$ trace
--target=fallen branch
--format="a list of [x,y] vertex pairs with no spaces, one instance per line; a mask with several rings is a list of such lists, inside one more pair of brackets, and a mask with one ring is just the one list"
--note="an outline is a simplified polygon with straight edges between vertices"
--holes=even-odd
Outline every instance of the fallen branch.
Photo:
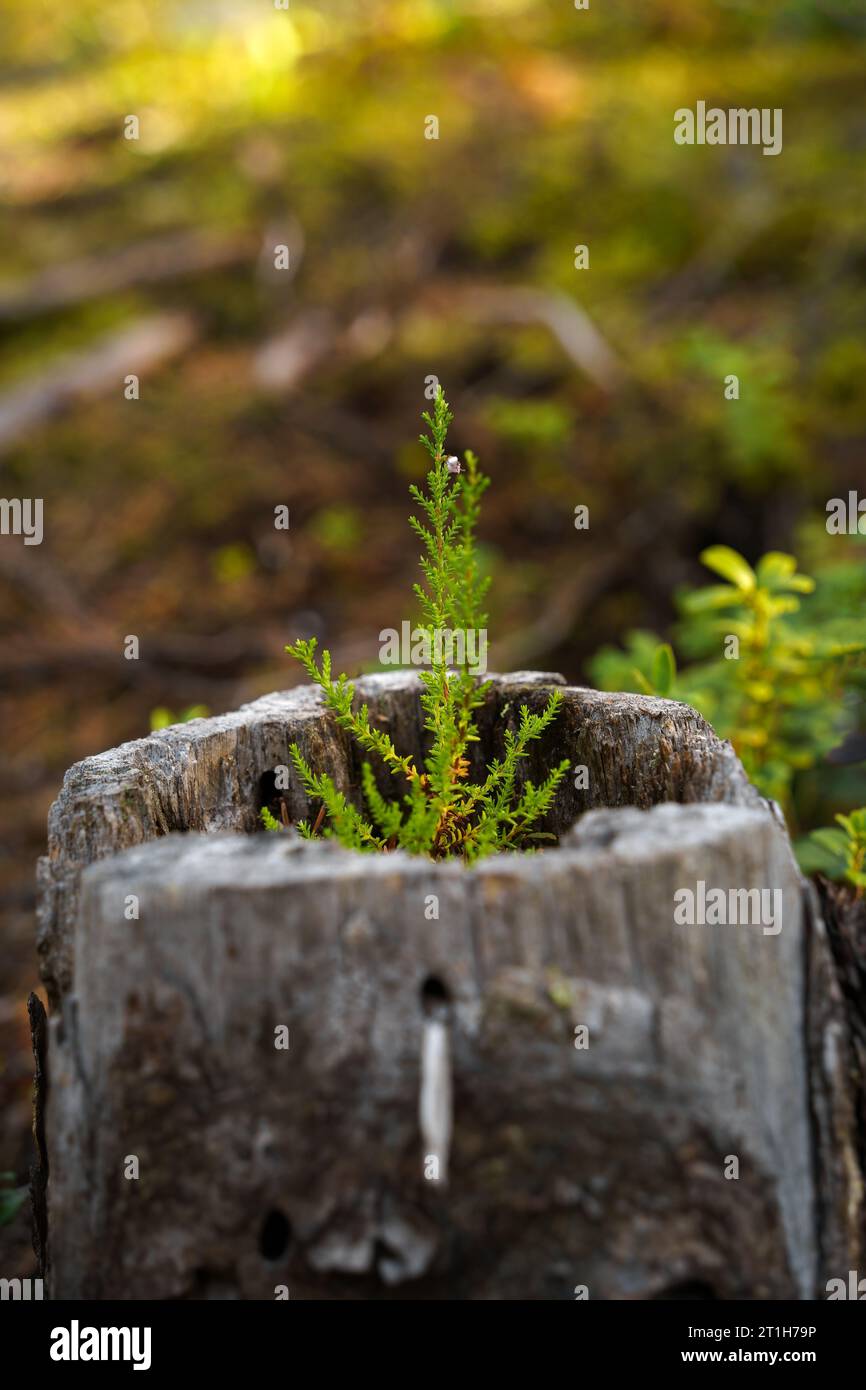
[[0,395],[0,451],[6,450],[30,430],[65,410],[77,401],[112,390],[121,391],[126,375],[141,375],[186,350],[198,335],[194,320],[186,314],[172,313],[152,316],[104,337],[88,349],[53,362],[36,375]]
[[94,298],[186,276],[210,273],[240,262],[254,260],[258,248],[256,240],[248,233],[216,236],[196,230],[159,236],[108,254],[68,261],[43,271],[28,281],[0,289],[0,321],[18,321],[90,301]]
[[304,313],[283,332],[267,340],[257,351],[253,359],[252,372],[255,385],[269,391],[292,392],[320,362],[331,355],[337,339],[336,327],[331,315],[324,310],[313,309]]
[[622,385],[627,375],[624,364],[582,307],[572,298],[564,294],[525,288],[473,286],[462,288],[458,285],[448,288],[449,299],[452,295],[468,316],[482,323],[506,322],[524,324],[538,323],[547,328],[576,366],[600,388],[608,392]]

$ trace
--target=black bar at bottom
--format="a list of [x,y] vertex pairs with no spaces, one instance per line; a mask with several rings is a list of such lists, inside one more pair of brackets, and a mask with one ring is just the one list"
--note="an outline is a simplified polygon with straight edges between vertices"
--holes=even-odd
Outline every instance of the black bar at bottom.
[[[441,1309],[430,1322],[407,1325],[408,1302],[386,1323],[369,1314],[370,1302],[317,1303],[286,1300],[273,1302],[73,1303],[10,1301],[0,1303],[0,1337],[10,1355],[13,1342],[34,1372],[91,1377],[101,1369],[160,1377],[171,1374],[268,1376],[281,1369],[288,1377],[310,1363],[298,1360],[307,1351],[320,1373],[334,1374],[344,1355],[354,1375],[374,1371],[385,1380],[413,1374],[454,1376],[457,1359],[489,1381],[499,1359],[513,1376],[524,1356],[536,1364],[532,1378],[561,1376],[566,1368],[655,1371],[717,1365],[769,1368],[807,1366],[826,1374],[858,1361],[866,1325],[862,1311],[832,1302],[773,1303],[651,1302],[576,1302],[552,1322],[536,1323],[539,1312],[523,1312],[532,1305],[509,1303],[504,1324],[488,1304],[457,1316],[457,1324],[442,1324]],[[452,1330],[464,1351],[457,1357]]]

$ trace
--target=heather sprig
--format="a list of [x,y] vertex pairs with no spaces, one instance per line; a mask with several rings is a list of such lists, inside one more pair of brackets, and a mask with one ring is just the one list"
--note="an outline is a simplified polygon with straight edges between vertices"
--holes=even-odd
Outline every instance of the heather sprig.
[[[399,754],[388,734],[372,726],[366,704],[355,707],[355,688],[344,673],[334,679],[328,650],[317,660],[317,639],[300,639],[285,649],[301,663],[340,727],[399,781],[393,800],[381,794],[370,761],[362,766],[362,790],[369,820],[337,789],[330,775],[312,771],[295,743],[289,752],[309,801],[320,803],[315,825],[302,821],[297,828],[304,837],[333,836],[350,849],[379,852],[397,847],[433,858],[460,857],[469,862],[495,851],[530,847],[533,841],[550,837],[535,829],[550,808],[569,763],[563,760],[537,787],[529,780],[518,790],[519,765],[557,716],[563,696],[554,690],[541,714],[520,707],[517,729],[505,732],[503,758],[492,761],[481,783],[470,782],[469,746],[479,740],[474,715],[491,687],[471,670],[464,643],[462,661],[448,661],[453,652],[436,635],[486,631],[485,600],[491,579],[481,573],[475,542],[481,499],[489,484],[471,450],[461,462],[447,452],[447,431],[453,417],[440,386],[431,411],[422,416],[428,430],[419,437],[430,458],[425,489],[413,485],[409,490],[419,512],[408,519],[421,544],[421,580],[412,586],[420,611],[418,630],[430,637],[430,667],[420,671],[424,725],[430,736],[430,749],[420,767],[412,756]],[[280,830],[280,823],[264,808],[261,817],[266,829]]]

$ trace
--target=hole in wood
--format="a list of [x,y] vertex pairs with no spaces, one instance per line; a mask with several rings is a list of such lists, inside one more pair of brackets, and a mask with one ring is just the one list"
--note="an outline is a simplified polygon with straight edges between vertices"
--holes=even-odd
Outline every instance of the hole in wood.
[[277,1209],[273,1209],[265,1216],[261,1229],[259,1239],[259,1247],[262,1257],[269,1262],[274,1262],[282,1258],[288,1249],[291,1239],[291,1226],[286,1216]]
[[440,977],[435,975],[428,975],[424,980],[420,989],[420,996],[423,1013],[428,1016],[441,1016],[446,1012],[451,1001],[451,996],[447,987]]
[[256,827],[257,832],[263,832],[265,828],[262,824],[260,814],[261,808],[265,807],[277,821],[283,824],[288,824],[288,814],[286,798],[286,792],[277,787],[277,770],[267,770],[259,777],[257,787],[257,796],[255,809]]

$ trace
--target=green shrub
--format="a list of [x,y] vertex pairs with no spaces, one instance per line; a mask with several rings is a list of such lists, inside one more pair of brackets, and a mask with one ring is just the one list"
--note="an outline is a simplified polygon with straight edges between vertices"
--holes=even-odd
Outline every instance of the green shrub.
[[[433,658],[429,669],[420,671],[424,726],[431,736],[430,750],[420,767],[412,756],[399,754],[388,734],[371,726],[366,704],[356,709],[354,687],[344,673],[334,679],[328,650],[317,661],[317,639],[299,640],[287,648],[322,692],[325,705],[364,752],[376,758],[397,780],[402,794],[391,800],[379,792],[370,762],[363,763],[362,784],[369,820],[338,790],[328,774],[311,770],[295,743],[289,754],[309,798],[322,804],[315,826],[302,821],[297,828],[305,838],[315,838],[320,822],[324,836],[334,836],[348,849],[381,851],[397,847],[436,859],[458,856],[469,862],[494,851],[524,848],[545,837],[534,828],[549,809],[569,762],[561,762],[538,787],[528,780],[519,792],[516,787],[519,764],[531,743],[541,738],[557,715],[563,696],[554,690],[538,715],[521,706],[516,730],[506,731],[504,756],[490,763],[482,783],[470,782],[469,744],[478,741],[474,712],[482,704],[490,682],[480,682],[465,662],[451,666],[443,643],[435,644],[436,634],[485,630],[487,619],[483,606],[489,581],[481,575],[474,542],[481,498],[489,483],[470,451],[461,465],[447,454],[446,435],[452,416],[440,387],[432,414],[423,414],[430,433],[420,436],[431,460],[424,491],[413,485],[409,490],[422,515],[410,517],[410,524],[424,546],[420,561],[424,582],[413,586],[423,619],[416,629],[428,635]],[[264,808],[261,819],[268,830],[280,830],[279,822]]]
[[804,872],[822,871],[831,878],[847,882],[855,888],[857,898],[861,897],[866,886],[866,808],[861,808],[848,815],[836,814],[837,827],[822,828],[814,831],[797,844],[798,859]]
[[712,546],[700,555],[704,564],[726,582],[684,592],[678,600],[682,618],[677,631],[677,644],[696,660],[678,671],[672,648],[642,630],[628,634],[625,652],[605,647],[591,662],[592,677],[602,688],[636,690],[684,701],[699,709],[721,736],[731,740],[751,779],[766,795],[778,800],[789,815],[792,810],[792,784],[797,773],[814,765],[837,742],[846,722],[845,690],[862,679],[861,655],[866,648],[862,619],[838,616],[832,622],[817,602],[811,619],[802,598],[812,595],[816,581],[798,571],[794,557],[776,551],[763,556],[754,570],[741,555],[725,546]]

